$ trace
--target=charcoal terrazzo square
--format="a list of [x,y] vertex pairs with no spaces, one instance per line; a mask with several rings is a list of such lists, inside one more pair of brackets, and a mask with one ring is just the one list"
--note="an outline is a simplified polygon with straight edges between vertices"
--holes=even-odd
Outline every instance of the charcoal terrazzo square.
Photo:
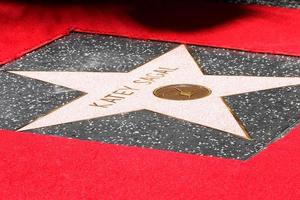
[[[223,131],[145,109],[65,123],[28,130],[35,133],[104,142],[114,144],[148,148],[200,155],[211,156],[233,159],[246,160],[266,148],[271,143],[284,136],[288,131],[299,123],[300,117],[300,85],[289,86],[239,94],[224,97],[224,100],[242,125],[246,128],[251,140],[245,139]],[[85,93],[81,91],[11,73],[11,71],[76,72],[108,72],[127,73],[177,48],[180,44],[175,43],[144,40],[138,40],[120,37],[83,33],[74,32],[2,66],[0,73],[0,89],[2,93],[0,100],[0,129],[16,130],[79,98],[83,97]],[[234,76],[285,77],[300,77],[300,57],[254,53],[217,48],[185,45],[186,48],[205,75]]]

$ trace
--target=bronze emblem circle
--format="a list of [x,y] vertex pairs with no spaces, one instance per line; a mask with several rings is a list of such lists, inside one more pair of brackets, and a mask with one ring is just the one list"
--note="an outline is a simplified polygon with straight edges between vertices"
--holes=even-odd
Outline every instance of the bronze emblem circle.
[[211,94],[211,90],[210,89],[200,85],[188,84],[176,84],[172,85],[169,85],[161,87],[158,88],[153,91],[153,94],[157,97],[170,100],[193,100],[203,98],[210,95]]

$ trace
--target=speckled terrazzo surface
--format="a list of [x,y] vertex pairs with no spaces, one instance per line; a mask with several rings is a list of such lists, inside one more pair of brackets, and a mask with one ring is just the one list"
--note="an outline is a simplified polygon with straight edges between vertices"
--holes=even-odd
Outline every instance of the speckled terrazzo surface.
[[[180,152],[244,160],[256,154],[274,140],[286,134],[286,130],[294,126],[300,118],[300,85],[224,97],[225,101],[246,128],[252,140],[247,140],[210,128],[146,110],[142,110],[128,113],[63,124],[31,130],[37,133],[64,136],[74,138],[93,140],[116,144],[129,145]],[[42,115],[79,97],[83,93],[47,83],[19,76],[6,72],[10,70],[34,71],[77,71],[114,72],[127,72],[165,53],[178,46],[179,44],[137,40],[116,37],[77,33],[71,34],[5,65],[0,74],[0,88],[3,94],[0,98],[1,103],[0,107],[1,115],[0,128],[16,130]],[[204,73],[210,75],[234,75],[300,77],[300,58],[265,54],[258,54],[215,48],[192,46],[186,46]]]
[[272,6],[276,6],[292,8],[300,8],[300,1],[298,0],[221,0],[219,1],[226,2],[236,3],[251,4],[256,4]]
[[37,71],[35,70],[44,71],[85,71],[118,72],[127,72],[153,59],[177,46],[177,45],[170,43],[163,43],[152,41],[144,42],[137,40],[129,40],[125,38],[118,38],[110,36],[105,36],[85,35],[74,33],[64,38],[59,39],[45,47],[28,54],[28,55],[19,59],[14,62],[7,64],[10,69],[15,71],[20,70]]
[[18,129],[34,120],[40,116],[52,111],[52,110],[73,100],[79,97],[84,94],[81,92],[72,90],[67,88],[36,80],[27,78],[6,72],[0,71],[0,89],[1,93],[0,102],[0,128],[5,129],[10,129],[14,130]]

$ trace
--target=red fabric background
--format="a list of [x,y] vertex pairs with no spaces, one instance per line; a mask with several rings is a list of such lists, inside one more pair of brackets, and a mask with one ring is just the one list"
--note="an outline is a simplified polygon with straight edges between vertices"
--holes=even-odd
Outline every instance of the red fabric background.
[[[223,4],[201,3],[191,2],[190,7],[187,3],[191,0],[186,0],[179,3],[173,0],[166,4],[153,6],[151,3],[131,6],[126,4],[121,4],[113,5],[105,3],[81,5],[81,4],[54,5],[50,4],[28,4],[0,3],[0,20],[1,28],[0,47],[1,51],[0,56],[0,63],[4,63],[44,44],[51,40],[65,34],[71,30],[78,30],[140,38],[173,41],[184,43],[198,44],[212,46],[249,50],[259,52],[267,52],[281,54],[300,55],[300,10],[279,8],[271,8],[259,6],[239,6]],[[162,26],[171,28],[167,29]]]
[[[251,159],[245,162],[146,149],[105,144],[54,137],[5,131],[0,131],[0,199],[217,199],[226,199],[230,200],[247,199],[300,199],[300,172],[299,168],[300,158],[300,127],[293,129],[284,139],[279,140]],[[106,4],[92,5],[55,5],[0,3],[0,24],[1,29],[0,46],[0,62],[4,63],[66,33],[71,29],[149,39],[165,40],[249,50],[259,52],[267,52],[292,55],[300,55],[300,10],[254,6],[227,6],[222,4],[204,5],[200,16],[189,15],[190,10],[179,6],[180,17],[174,21],[173,16],[169,19],[157,10],[152,10],[149,4],[150,13],[164,24],[169,25],[176,24],[165,29],[149,19],[139,18],[140,15],[123,4],[115,6]],[[176,22],[185,23],[182,18],[185,14],[194,21],[186,27],[179,27]],[[226,12],[238,12],[238,14],[227,16]],[[147,14],[147,7],[141,7],[143,13]],[[208,17],[213,16],[221,19],[215,21]],[[217,8],[213,14],[211,10]],[[206,24],[207,19],[211,24]],[[228,20],[220,20],[227,17]]]

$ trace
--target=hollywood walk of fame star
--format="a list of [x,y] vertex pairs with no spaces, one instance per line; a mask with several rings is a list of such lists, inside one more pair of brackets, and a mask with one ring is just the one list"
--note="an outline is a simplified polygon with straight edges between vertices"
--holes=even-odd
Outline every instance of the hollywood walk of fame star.
[[[186,49],[183,44],[167,53],[127,73],[103,72],[52,72],[30,71],[9,71],[13,73],[81,91],[87,94],[79,98],[36,120],[20,129],[20,131],[77,121],[95,118],[145,109],[223,131],[245,138],[250,139],[243,126],[239,123],[221,97],[280,87],[300,84],[300,78],[292,77],[264,77],[242,76],[227,76],[205,75],[202,73],[200,68]],[[192,85],[208,88],[211,92],[201,98],[195,98],[188,99],[194,94],[189,91],[179,91],[182,96],[187,96],[187,101],[173,100],[158,97],[153,94],[155,90],[164,86],[177,85],[179,84]]]

